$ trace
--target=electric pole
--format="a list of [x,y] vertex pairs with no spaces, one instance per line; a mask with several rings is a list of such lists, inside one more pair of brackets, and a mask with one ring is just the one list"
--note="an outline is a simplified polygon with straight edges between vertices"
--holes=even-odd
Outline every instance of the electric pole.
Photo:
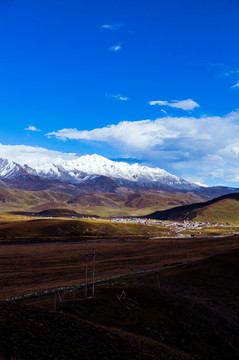
[[160,288],[160,271],[158,271],[158,288]]
[[56,295],[56,290],[55,288],[54,297],[54,312],[56,312],[56,300],[57,302]]
[[86,240],[86,247],[85,262],[85,297],[87,297],[87,284],[88,280],[87,276],[88,276],[87,272],[88,268],[88,240]]
[[95,282],[94,284],[95,278],[95,238],[93,241],[93,272],[92,279],[93,277],[92,282],[92,297],[94,296],[95,288]]

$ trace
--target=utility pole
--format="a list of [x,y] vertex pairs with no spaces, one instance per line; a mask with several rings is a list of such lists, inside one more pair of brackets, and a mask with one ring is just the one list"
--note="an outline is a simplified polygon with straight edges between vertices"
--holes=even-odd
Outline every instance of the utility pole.
[[57,293],[56,295],[56,290],[55,288],[54,297],[54,312],[56,312],[56,297]]
[[158,271],[158,288],[160,288],[160,271]]
[[59,291],[57,288],[57,292],[60,302],[62,303],[63,302]]
[[85,262],[85,297],[87,297],[87,284],[88,280],[87,276],[88,276],[87,272],[88,268],[88,240],[86,240],[86,247]]
[[93,241],[93,268],[92,283],[92,298],[94,295],[95,289],[95,285],[94,280],[95,282],[95,238]]

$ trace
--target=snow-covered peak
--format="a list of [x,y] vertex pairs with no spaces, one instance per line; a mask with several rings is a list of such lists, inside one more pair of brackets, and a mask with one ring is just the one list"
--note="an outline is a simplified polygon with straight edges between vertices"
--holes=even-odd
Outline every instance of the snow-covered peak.
[[19,171],[20,167],[20,166],[12,161],[5,159],[0,158],[0,176],[7,179],[13,179]]
[[101,156],[96,154],[92,155],[88,155],[82,156],[74,160],[67,161],[61,166],[68,171],[76,170],[79,171],[84,172],[91,175],[101,175],[109,177],[116,179],[124,179],[130,181],[136,182],[140,180],[156,181],[160,178],[165,177],[170,177],[175,180],[179,180],[177,177],[168,173],[164,170],[157,168],[152,168],[140,165],[137,163],[131,165],[125,162],[117,162],[113,161]]
[[118,162],[110,160],[102,156],[95,154],[92,155],[85,155],[72,160],[65,161],[55,164],[47,164],[35,167],[35,169],[39,175],[64,180],[71,180],[75,182],[81,182],[88,179],[91,176],[95,176],[95,175],[108,177],[116,180],[122,184],[129,182],[142,186],[155,186],[160,185],[187,187],[191,187],[194,185],[169,173],[162,169],[143,166],[137,163],[133,164],[129,164],[125,162]]

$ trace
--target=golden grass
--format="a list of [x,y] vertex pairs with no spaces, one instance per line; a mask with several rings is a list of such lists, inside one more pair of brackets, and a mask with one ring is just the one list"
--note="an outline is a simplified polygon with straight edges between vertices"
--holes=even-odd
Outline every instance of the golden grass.
[[27,238],[63,238],[87,236],[101,236],[105,237],[120,236],[162,236],[170,234],[170,230],[164,229],[160,226],[156,225],[151,225],[127,223],[113,223],[108,220],[72,219],[65,218],[49,219],[45,218],[37,219],[20,218],[12,220],[9,218],[5,221],[0,221],[0,238],[4,239]]
[[224,199],[215,203],[211,204],[202,209],[199,209],[195,211],[196,217],[193,219],[197,221],[220,222],[227,222],[233,224],[238,224],[239,226],[239,203],[237,200],[233,199]]

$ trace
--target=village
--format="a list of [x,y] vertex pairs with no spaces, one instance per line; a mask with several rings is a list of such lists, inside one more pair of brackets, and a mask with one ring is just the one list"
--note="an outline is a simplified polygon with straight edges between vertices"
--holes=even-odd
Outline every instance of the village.
[[231,224],[227,223],[221,223],[217,222],[213,223],[207,222],[201,222],[185,220],[183,221],[167,221],[159,220],[144,218],[116,218],[111,220],[111,222],[115,223],[135,223],[149,225],[158,225],[162,227],[162,228],[166,228],[175,231],[176,233],[185,230],[200,230],[204,228],[209,228],[213,227],[216,228],[220,227],[221,228],[231,226]]

